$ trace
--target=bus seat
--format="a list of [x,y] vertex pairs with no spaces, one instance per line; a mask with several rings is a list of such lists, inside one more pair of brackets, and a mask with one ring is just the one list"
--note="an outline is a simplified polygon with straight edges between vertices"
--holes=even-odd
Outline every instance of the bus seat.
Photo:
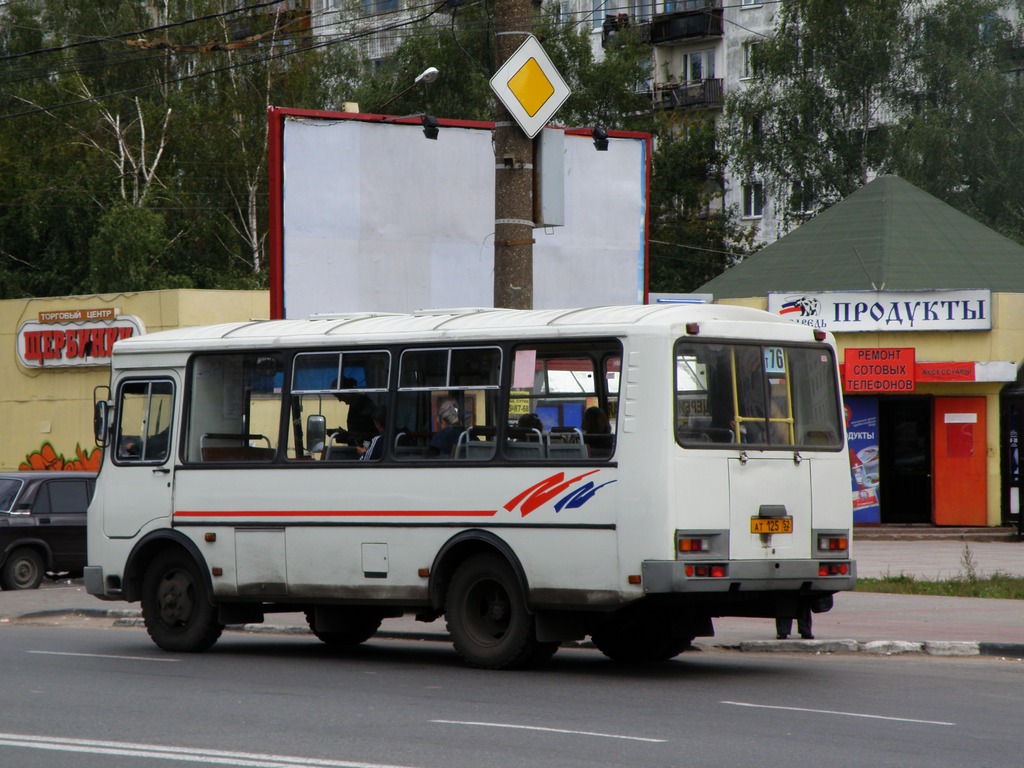
[[358,460],[360,456],[356,448],[347,444],[337,431],[331,435],[322,455],[322,460],[328,461],[347,460]]
[[543,459],[545,454],[543,438],[540,430],[533,428],[522,428],[516,427],[507,429],[507,438],[505,446],[505,452],[508,458],[515,460],[535,460]]
[[549,459],[570,460],[575,459],[588,458],[587,447],[584,442],[582,433],[579,429],[572,427],[552,427],[547,436],[547,453]]
[[489,460],[494,454],[496,449],[495,436],[497,430],[493,427],[472,427],[460,434],[455,453],[455,458],[473,460]]

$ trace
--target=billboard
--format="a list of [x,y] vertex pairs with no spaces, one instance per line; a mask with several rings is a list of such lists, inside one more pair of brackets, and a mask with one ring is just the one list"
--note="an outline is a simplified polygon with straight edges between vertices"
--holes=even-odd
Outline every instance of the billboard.
[[[492,124],[440,120],[438,140],[426,140],[419,119],[271,108],[269,115],[270,243],[271,317],[299,318],[316,313],[360,311],[410,312],[418,309],[493,305],[494,197],[495,156],[492,146]],[[564,153],[565,226],[534,229],[534,307],[539,308],[643,303],[646,291],[648,186],[651,144],[650,135],[611,131],[608,151],[595,151],[590,129],[565,130]]]

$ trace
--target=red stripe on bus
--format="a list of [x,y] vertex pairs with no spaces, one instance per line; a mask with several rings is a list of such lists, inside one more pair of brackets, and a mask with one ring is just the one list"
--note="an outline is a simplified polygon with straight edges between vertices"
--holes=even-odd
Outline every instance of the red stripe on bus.
[[494,516],[498,510],[305,510],[219,511],[199,511],[195,510],[183,511],[179,510],[174,513],[175,518],[236,517],[428,517],[432,516],[483,517]]

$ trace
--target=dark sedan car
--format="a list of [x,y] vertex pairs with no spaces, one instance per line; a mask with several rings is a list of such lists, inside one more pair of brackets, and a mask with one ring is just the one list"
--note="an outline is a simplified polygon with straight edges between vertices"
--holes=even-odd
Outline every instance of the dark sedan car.
[[38,588],[45,574],[67,573],[72,576],[80,576],[87,560],[86,530],[86,511],[94,490],[96,474],[83,472],[45,472],[0,472],[0,588],[5,590]]

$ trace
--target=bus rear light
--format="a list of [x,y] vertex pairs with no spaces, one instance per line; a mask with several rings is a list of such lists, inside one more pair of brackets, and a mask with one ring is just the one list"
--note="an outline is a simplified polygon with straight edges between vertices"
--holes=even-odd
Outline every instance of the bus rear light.
[[849,571],[849,565],[846,563],[819,563],[819,576],[823,577],[841,575],[847,575]]
[[632,585],[638,585],[642,583],[642,579],[641,575],[629,575],[627,578],[628,583]]
[[701,564],[697,565],[687,565],[685,568],[685,573],[687,577],[709,578],[723,578],[727,577],[727,567],[723,564]]
[[816,330],[813,332],[813,336],[816,341],[823,341],[826,339],[826,335],[825,331],[820,330]]
[[849,546],[849,542],[846,537],[830,536],[820,536],[818,540],[818,549],[821,551],[843,551],[847,550]]
[[429,577],[430,573],[429,568],[419,568],[417,572],[419,577],[424,578]]
[[699,323],[695,322],[690,322],[685,325],[687,335],[698,336],[700,331]]
[[705,538],[680,538],[678,544],[678,548],[680,552],[701,552],[708,551],[709,547],[709,540]]

